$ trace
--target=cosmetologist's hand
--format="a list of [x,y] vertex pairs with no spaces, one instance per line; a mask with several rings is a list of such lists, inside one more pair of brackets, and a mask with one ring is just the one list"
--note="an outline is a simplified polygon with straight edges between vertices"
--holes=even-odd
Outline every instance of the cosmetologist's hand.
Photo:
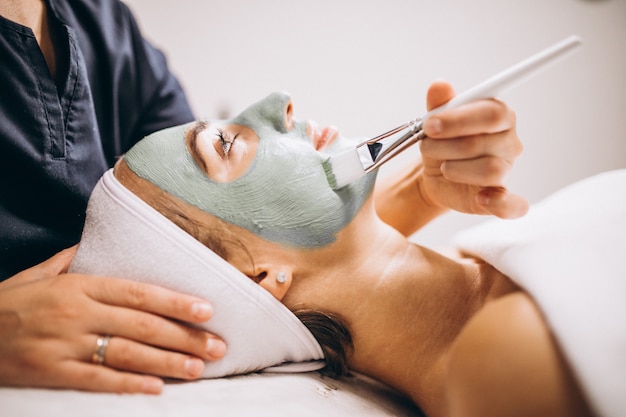
[[[46,261],[22,272],[0,284],[0,386],[49,387],[124,393],[160,393],[164,382],[156,376],[189,379],[199,378],[204,366],[203,360],[217,360],[225,354],[225,345],[220,339],[206,332],[183,325],[178,322],[199,323],[208,321],[212,314],[211,306],[204,300],[155,286],[113,278],[98,277],[66,273],[76,251],[74,247],[63,251]],[[97,340],[109,334],[108,345],[101,349],[103,364],[97,364]]]
[[[522,146],[516,132],[516,120],[514,112],[501,101],[493,99],[476,101],[439,114],[426,121],[424,130],[428,137],[420,143],[423,165],[421,190],[424,195],[433,204],[444,208],[472,214],[491,214],[501,218],[515,218],[523,216],[528,211],[528,202],[520,196],[510,193],[506,188],[508,178],[515,160],[522,152]],[[427,94],[427,108],[431,110],[449,101],[456,94],[448,82],[438,81],[431,85]]]

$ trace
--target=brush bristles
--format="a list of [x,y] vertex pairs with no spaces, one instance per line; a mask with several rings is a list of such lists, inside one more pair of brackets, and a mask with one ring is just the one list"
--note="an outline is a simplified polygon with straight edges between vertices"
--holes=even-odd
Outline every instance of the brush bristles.
[[357,180],[365,175],[365,171],[359,157],[357,150],[353,148],[330,157],[323,162],[324,169],[331,188],[335,190],[339,189]]

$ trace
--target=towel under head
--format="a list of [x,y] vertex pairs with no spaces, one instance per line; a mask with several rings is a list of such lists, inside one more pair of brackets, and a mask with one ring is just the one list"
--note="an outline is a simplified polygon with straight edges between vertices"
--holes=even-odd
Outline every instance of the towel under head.
[[88,204],[86,221],[78,251],[69,271],[87,274],[123,278],[157,285],[206,299],[214,306],[214,315],[210,321],[198,326],[222,337],[228,346],[227,353],[221,361],[207,362],[202,377],[218,377],[264,370],[295,371],[316,370],[324,366],[322,349],[314,337],[296,316],[273,296],[144,202],[122,185],[109,170],[101,179],[94,190]]

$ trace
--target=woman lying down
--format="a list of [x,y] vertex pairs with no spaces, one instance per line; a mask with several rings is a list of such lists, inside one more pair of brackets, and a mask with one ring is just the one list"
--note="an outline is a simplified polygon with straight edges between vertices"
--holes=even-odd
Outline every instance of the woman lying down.
[[[449,207],[472,213],[495,213],[501,217],[519,217],[527,208],[523,199],[508,194],[503,186],[479,171],[501,176],[520,151],[511,110],[497,101],[477,102],[466,108],[466,124],[456,125],[431,126],[430,138],[452,132],[450,141],[468,141],[475,146],[457,147],[459,151],[475,153],[466,166],[456,160],[443,167],[443,160],[451,159],[433,138],[422,144],[423,162],[394,183],[379,185],[374,193],[375,174],[370,174],[339,190],[331,190],[321,163],[326,156],[354,145],[332,128],[321,130],[311,123],[295,121],[290,96],[276,92],[229,120],[194,123],[157,132],[143,139],[120,160],[113,171],[116,179],[129,190],[225,260],[303,319],[323,349],[327,372],[339,376],[351,370],[366,374],[406,394],[429,416],[586,416],[603,409],[577,369],[571,364],[542,307],[527,291],[491,264],[478,258],[445,256],[410,242],[406,236]],[[552,291],[567,294],[567,289],[556,285]],[[483,163],[499,169],[485,170]]]

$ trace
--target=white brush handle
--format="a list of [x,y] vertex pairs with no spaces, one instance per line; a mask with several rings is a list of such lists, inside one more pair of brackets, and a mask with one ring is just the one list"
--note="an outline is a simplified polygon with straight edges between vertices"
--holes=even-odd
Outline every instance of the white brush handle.
[[430,117],[446,110],[458,107],[469,102],[481,99],[493,98],[507,90],[515,84],[532,75],[544,68],[550,63],[575,48],[579,46],[582,42],[579,37],[573,35],[550,47],[503,71],[480,84],[456,96],[445,104],[430,111],[424,115],[423,120],[427,120]]

